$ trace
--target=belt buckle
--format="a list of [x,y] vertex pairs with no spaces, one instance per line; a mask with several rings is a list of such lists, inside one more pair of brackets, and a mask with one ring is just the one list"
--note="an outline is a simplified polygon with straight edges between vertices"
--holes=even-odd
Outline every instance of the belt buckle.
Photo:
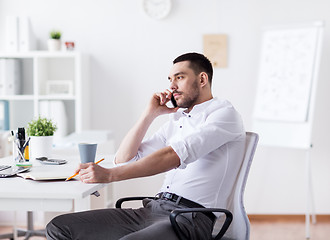
[[174,195],[168,192],[165,192],[162,197],[168,200],[172,200],[173,196]]

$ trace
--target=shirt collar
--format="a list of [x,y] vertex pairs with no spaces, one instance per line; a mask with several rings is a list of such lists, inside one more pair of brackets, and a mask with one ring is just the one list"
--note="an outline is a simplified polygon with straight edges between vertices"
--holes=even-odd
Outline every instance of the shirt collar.
[[187,108],[181,108],[176,112],[180,112],[182,116],[182,114],[183,114],[187,116],[191,116],[196,115],[200,113],[205,111],[205,109],[209,107],[217,98],[213,98],[209,100],[199,104],[195,105],[189,113],[186,112]]

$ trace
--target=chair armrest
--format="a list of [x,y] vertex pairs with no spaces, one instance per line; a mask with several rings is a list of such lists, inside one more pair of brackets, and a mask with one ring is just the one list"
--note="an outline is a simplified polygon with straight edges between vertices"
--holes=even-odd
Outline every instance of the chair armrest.
[[177,216],[183,213],[196,212],[220,212],[224,213],[226,217],[223,225],[219,232],[215,237],[214,239],[216,240],[221,239],[227,230],[231,223],[233,218],[233,216],[231,212],[225,209],[215,208],[189,208],[185,209],[176,209],[171,212],[170,217],[171,224],[179,238],[182,240],[188,240],[188,237],[183,233],[176,220]]
[[131,201],[142,200],[146,198],[153,199],[155,198],[153,197],[145,197],[141,196],[139,197],[126,197],[118,199],[115,205],[116,208],[121,208],[122,203],[127,201]]

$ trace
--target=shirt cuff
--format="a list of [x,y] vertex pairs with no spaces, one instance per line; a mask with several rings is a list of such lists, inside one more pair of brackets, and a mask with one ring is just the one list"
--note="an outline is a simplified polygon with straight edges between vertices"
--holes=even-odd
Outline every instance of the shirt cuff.
[[169,145],[172,147],[172,148],[176,153],[179,156],[180,160],[180,166],[177,168],[182,169],[186,168],[187,164],[185,162],[186,158],[187,160],[188,154],[187,149],[183,141],[178,141],[180,142],[175,142]]
[[118,165],[115,161],[116,159],[116,155],[113,159],[113,165],[116,167],[124,165],[137,161],[138,157],[136,156],[129,160],[129,161],[122,163],[118,163]]

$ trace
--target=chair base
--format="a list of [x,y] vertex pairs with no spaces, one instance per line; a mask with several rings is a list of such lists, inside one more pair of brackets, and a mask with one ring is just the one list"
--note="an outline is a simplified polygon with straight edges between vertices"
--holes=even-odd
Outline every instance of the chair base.
[[[36,236],[40,236],[44,237],[46,236],[45,229],[39,230],[34,230],[33,223],[33,212],[29,211],[27,213],[27,225],[28,225],[26,230],[22,229],[17,229],[17,237],[21,237],[24,236],[26,237],[23,239],[27,240],[31,237]],[[1,234],[0,236],[0,239],[14,239],[14,233],[9,233],[5,234]]]
[[[36,236],[40,236],[44,237],[46,236],[45,231],[45,229],[41,230],[31,230],[17,229],[17,237],[22,237],[22,236],[26,237],[24,239],[28,240],[31,237]],[[0,236],[0,239],[14,239],[14,233],[9,233],[5,234],[1,234]]]

